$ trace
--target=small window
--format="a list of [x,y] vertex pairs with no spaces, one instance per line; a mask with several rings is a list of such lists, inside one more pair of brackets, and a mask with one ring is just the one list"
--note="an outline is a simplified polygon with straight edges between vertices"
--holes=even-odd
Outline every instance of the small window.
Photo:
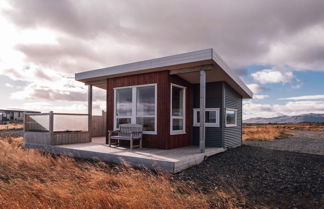
[[[205,111],[205,127],[219,127],[219,108],[206,108]],[[194,126],[200,126],[200,109],[196,108],[198,109],[194,109]]]
[[184,134],[185,132],[185,93],[186,88],[184,87],[173,84],[171,84],[171,119],[170,123],[171,127],[170,128],[171,134]]
[[232,109],[226,108],[226,112],[225,121],[226,127],[232,127],[237,126],[237,111],[236,109]]

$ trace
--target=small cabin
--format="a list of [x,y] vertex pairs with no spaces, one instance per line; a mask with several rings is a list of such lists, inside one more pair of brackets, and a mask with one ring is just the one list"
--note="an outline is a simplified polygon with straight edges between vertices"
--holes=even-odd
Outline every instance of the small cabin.
[[[121,124],[143,124],[143,147],[165,149],[169,149],[193,145],[199,146],[200,151],[204,153],[205,147],[220,147],[225,148],[241,146],[242,142],[242,100],[252,98],[252,92],[244,83],[211,48],[197,51],[138,62],[99,69],[76,73],[75,79],[88,85],[88,109],[88,125],[92,127],[92,87],[103,88],[106,92],[106,127],[108,136],[108,130],[118,130]],[[88,134],[91,138],[91,128]]]

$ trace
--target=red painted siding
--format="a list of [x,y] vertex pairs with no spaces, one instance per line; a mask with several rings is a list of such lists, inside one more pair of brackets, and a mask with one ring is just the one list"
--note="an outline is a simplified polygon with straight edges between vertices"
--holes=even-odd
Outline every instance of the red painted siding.
[[[114,88],[118,87],[127,86],[150,84],[157,83],[157,135],[144,135],[144,139],[143,144],[144,147],[150,147],[166,149],[190,145],[191,143],[192,119],[192,89],[189,83],[186,82],[176,76],[170,76],[168,71],[159,71],[161,72],[148,73],[128,76],[108,79],[107,82],[107,126],[109,130],[113,130],[114,98]],[[187,87],[186,98],[186,105],[187,103],[186,112],[186,129],[187,133],[180,135],[170,135],[170,86],[171,82],[176,84],[185,86]]]
[[[170,83],[172,83],[186,87],[186,115],[186,119],[185,126],[186,134],[172,135],[170,135],[169,139],[169,143],[170,147],[174,148],[178,147],[187,146],[192,144],[192,128],[193,120],[192,122],[193,106],[192,88],[191,84],[185,81],[177,76],[170,76]],[[170,97],[171,92],[169,90],[169,99]],[[170,101],[169,103],[169,108],[170,106]]]

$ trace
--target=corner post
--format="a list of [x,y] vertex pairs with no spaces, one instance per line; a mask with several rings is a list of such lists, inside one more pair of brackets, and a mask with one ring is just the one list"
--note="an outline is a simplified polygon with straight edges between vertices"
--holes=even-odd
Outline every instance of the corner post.
[[104,120],[105,118],[104,124],[105,122],[105,132],[106,140],[106,144],[111,144],[109,139],[110,139],[108,135],[109,135],[109,131],[108,129],[109,127],[108,122],[109,114],[108,116],[109,112],[108,114],[109,110],[109,104],[108,102],[110,98],[108,93],[109,91],[109,87],[108,83],[109,81],[107,78],[106,83],[106,110]]
[[90,141],[91,141],[92,135],[92,98],[93,100],[92,91],[92,84],[88,84],[88,133],[89,137],[88,135]]
[[205,112],[206,94],[206,72],[203,70],[201,70],[200,73],[200,129],[199,134],[200,132],[199,141],[200,152],[203,153],[205,152]]

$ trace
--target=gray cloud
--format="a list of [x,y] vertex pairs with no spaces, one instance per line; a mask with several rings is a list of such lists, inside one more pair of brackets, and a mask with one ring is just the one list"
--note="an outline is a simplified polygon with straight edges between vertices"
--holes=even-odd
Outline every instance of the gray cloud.
[[36,74],[36,76],[42,79],[45,79],[51,81],[55,80],[52,78],[40,69],[37,69]]
[[[274,44],[281,40],[289,39],[297,34],[316,26],[324,28],[324,1],[320,0],[305,1],[301,0],[273,1],[267,0],[227,1],[223,0],[219,1],[206,0],[202,3],[198,1],[179,0],[173,1],[146,1],[134,0],[125,2],[117,1],[80,1],[76,4],[69,0],[65,1],[61,0],[53,1],[31,0],[25,1],[11,0],[13,9],[5,11],[6,15],[19,26],[26,28],[48,27],[64,34],[65,38],[58,41],[58,46],[40,45],[20,45],[16,47],[24,53],[29,61],[46,65],[58,66],[68,72],[78,72],[81,67],[88,68],[102,67],[108,65],[198,49],[213,47],[222,55],[232,68],[243,74],[242,69],[248,65],[256,64],[277,65],[276,60],[269,61],[266,56]],[[311,68],[313,63],[322,58],[322,45],[309,45],[304,48],[300,48],[296,54],[290,53],[286,65],[301,65],[307,68]],[[108,39],[120,44],[123,48],[116,48],[109,45]],[[97,51],[92,50],[98,43],[102,44],[101,50]],[[312,52],[310,56],[307,52]]]
[[90,38],[108,30],[114,30],[119,27],[118,16],[114,15],[114,9],[109,4],[105,4],[98,2],[95,4],[85,1],[80,1],[76,2],[71,0],[44,1],[40,0],[27,0],[23,2],[15,0],[10,2],[14,9],[5,11],[5,14],[9,16],[17,25],[24,27],[33,28],[45,26],[48,26],[52,28],[72,35],[75,37],[81,37]]
[[27,61],[40,65],[47,67],[54,68],[59,68],[66,72],[74,72],[80,70],[81,67],[86,68],[93,66],[98,66],[98,62],[99,63],[103,62],[102,58],[98,54],[98,53],[91,48],[91,45],[88,45],[84,42],[67,38],[62,38],[58,40],[58,44],[20,44],[16,46],[17,49],[25,54],[27,58]]

